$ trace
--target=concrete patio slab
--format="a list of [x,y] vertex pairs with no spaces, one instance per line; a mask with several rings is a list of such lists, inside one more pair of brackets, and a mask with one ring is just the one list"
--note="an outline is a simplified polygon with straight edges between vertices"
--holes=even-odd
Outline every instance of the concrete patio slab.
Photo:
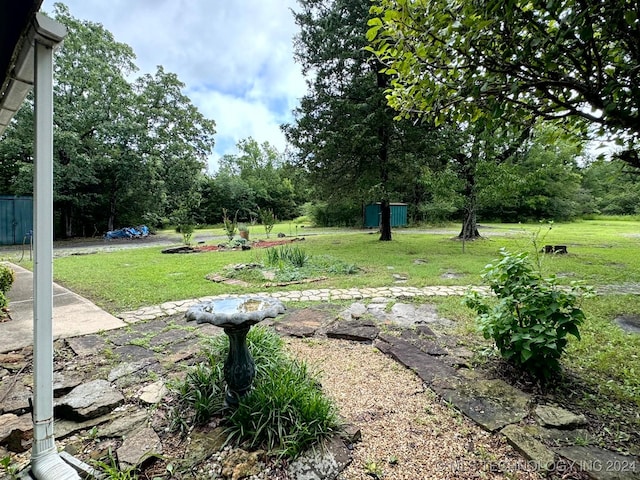
[[[53,288],[53,334],[55,339],[72,337],[125,327],[126,323],[101,309],[85,298],[61,286],[54,283]],[[20,349],[33,344],[33,273],[27,269],[11,263],[6,264],[15,271],[15,280],[11,289],[8,293],[10,320],[0,323],[0,353]]]

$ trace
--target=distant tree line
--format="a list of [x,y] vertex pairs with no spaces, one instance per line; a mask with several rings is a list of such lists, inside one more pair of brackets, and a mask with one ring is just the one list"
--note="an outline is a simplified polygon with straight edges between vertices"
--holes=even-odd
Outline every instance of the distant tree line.
[[[462,239],[476,237],[478,221],[503,221],[568,220],[600,213],[622,215],[640,214],[640,181],[627,154],[606,161],[587,151],[584,129],[548,122],[533,116],[494,116],[468,108],[444,118],[427,115],[435,106],[420,102],[421,116],[415,118],[405,110],[400,116],[386,104],[389,88],[398,86],[391,71],[382,76],[380,60],[368,46],[367,31],[382,26],[370,12],[369,0],[300,0],[294,17],[301,30],[295,40],[295,56],[308,76],[308,91],[294,112],[292,122],[282,127],[290,145],[285,153],[249,137],[238,142],[235,153],[223,155],[214,174],[207,172],[207,161],[214,147],[215,122],[205,118],[182,92],[184,86],[176,75],[158,67],[156,73],[130,80],[136,69],[131,48],[117,41],[101,25],[74,19],[64,5],[56,4],[54,16],[70,30],[63,46],[56,54],[54,137],[54,210],[57,237],[103,234],[106,230],[145,223],[151,227],[221,224],[224,211],[241,222],[254,223],[267,210],[282,222],[304,215],[319,226],[362,226],[362,206],[372,202],[406,202],[410,224],[460,222]],[[32,191],[33,165],[33,107],[28,100],[0,140],[0,195],[29,195]],[[381,240],[391,240],[390,222],[383,216]],[[420,84],[416,96],[430,87]]]

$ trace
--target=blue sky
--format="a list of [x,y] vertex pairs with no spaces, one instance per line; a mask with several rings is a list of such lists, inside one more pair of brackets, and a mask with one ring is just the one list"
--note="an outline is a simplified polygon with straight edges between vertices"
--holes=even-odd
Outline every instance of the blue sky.
[[[219,157],[227,153],[235,153],[235,145],[238,140],[251,136],[259,142],[268,141],[282,152],[287,145],[278,125],[292,120],[291,113],[307,90],[299,65],[294,63],[292,51],[292,39],[297,31],[291,11],[297,6],[294,0],[64,0],[74,18],[100,23],[114,34],[115,40],[131,45],[137,57],[138,74],[154,73],[157,65],[163,65],[165,70],[173,72],[186,84],[185,93],[206,117],[216,121],[216,146],[209,164],[214,165]],[[54,0],[44,0],[42,10],[52,12]]]

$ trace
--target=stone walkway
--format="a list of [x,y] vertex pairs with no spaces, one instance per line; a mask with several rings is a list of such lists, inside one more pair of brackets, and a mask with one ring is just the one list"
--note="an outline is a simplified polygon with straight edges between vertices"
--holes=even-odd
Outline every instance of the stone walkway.
[[[535,469],[546,470],[564,468],[585,470],[593,479],[640,479],[640,457],[626,456],[600,447],[584,427],[588,419],[544,402],[538,404],[532,396],[498,379],[480,377],[470,365],[473,353],[449,333],[453,322],[439,316],[435,307],[429,303],[415,304],[409,301],[415,297],[460,296],[468,291],[468,286],[434,286],[418,288],[397,285],[392,287],[353,289],[316,289],[259,293],[254,295],[274,297],[291,304],[289,312],[270,323],[281,335],[344,339],[368,343],[413,371],[436,393],[486,430],[503,434]],[[134,465],[153,454],[162,454],[168,448],[153,430],[160,410],[154,407],[166,399],[167,392],[163,380],[174,375],[182,366],[197,361],[200,336],[219,333],[219,329],[208,324],[196,325],[186,322],[184,314],[194,303],[239,295],[223,295],[165,303],[119,314],[130,327],[92,335],[70,338],[57,356],[55,385],[56,409],[56,437],[65,441],[67,450],[74,455],[74,448],[82,448],[81,432],[95,431],[97,447],[105,449],[114,446],[127,465]],[[30,374],[23,371],[31,360],[28,352],[0,359],[0,422],[0,459],[6,451],[23,452],[26,462],[30,445]],[[205,446],[194,444],[181,461],[195,465],[207,455],[227,455],[214,452],[221,446],[208,438]],[[597,289],[609,293],[640,293],[638,284]],[[315,307],[295,308],[298,302],[319,302]],[[351,301],[342,307],[329,308],[332,301]],[[478,291],[487,292],[485,287],[473,287]],[[127,439],[123,444],[112,439]]]
[[[277,298],[285,303],[290,302],[323,302],[385,298],[405,299],[440,296],[464,296],[470,289],[485,294],[489,293],[488,287],[482,286],[429,286],[423,287],[391,286],[389,287],[336,289],[314,289],[256,293],[251,295]],[[239,295],[225,295],[211,296],[195,299],[166,302],[160,305],[144,307],[136,310],[122,312],[116,316],[129,323],[133,323],[143,320],[149,320],[163,316],[186,312],[189,307],[197,303],[222,298],[238,297]],[[640,284],[634,283],[626,283],[624,284],[599,286],[594,289],[597,294],[640,294]]]

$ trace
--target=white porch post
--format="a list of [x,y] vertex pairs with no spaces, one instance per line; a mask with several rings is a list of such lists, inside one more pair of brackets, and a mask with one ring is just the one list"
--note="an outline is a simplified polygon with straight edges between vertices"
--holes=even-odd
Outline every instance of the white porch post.
[[31,464],[32,472],[37,479],[71,480],[80,478],[76,471],[59,457],[55,444],[53,408],[53,196],[53,45],[49,42],[42,42],[36,35],[35,44],[35,73],[34,78],[35,106],[34,241],[34,391],[33,416],[34,433]]

